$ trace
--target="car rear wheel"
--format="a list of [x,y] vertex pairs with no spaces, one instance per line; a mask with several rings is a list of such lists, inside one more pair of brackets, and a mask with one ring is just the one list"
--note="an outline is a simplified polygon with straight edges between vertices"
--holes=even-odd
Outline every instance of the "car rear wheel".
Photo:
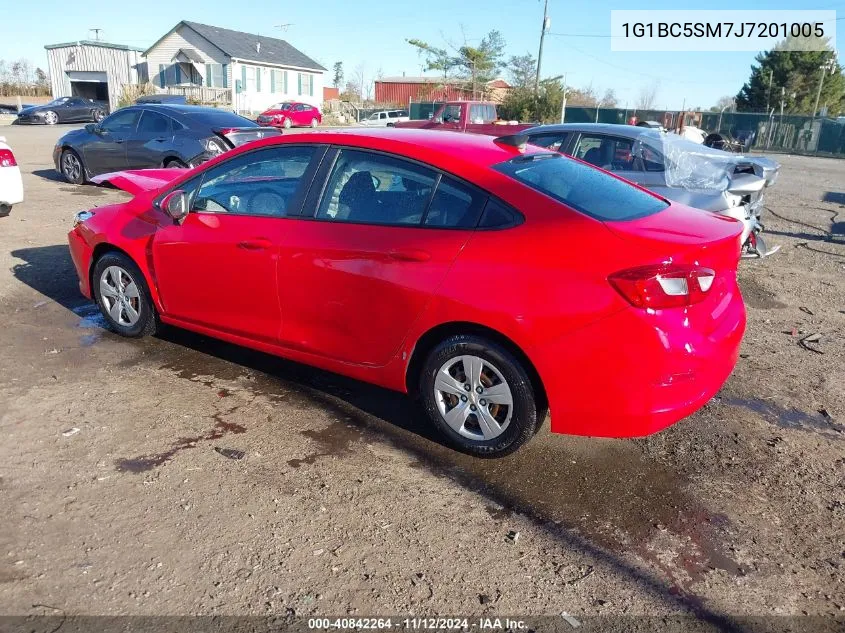
[[311,128],[315,128],[318,126],[318,122],[316,118],[312,118],[310,125]]
[[135,338],[154,334],[157,328],[157,318],[143,274],[131,259],[122,253],[110,252],[99,258],[95,263],[92,278],[94,298],[110,329],[123,336]]
[[60,163],[61,172],[67,181],[73,184],[83,184],[85,181],[85,170],[81,159],[77,153],[71,149],[67,149],[62,152]]
[[58,121],[58,115],[53,111],[47,111],[44,116],[44,120],[46,124],[51,125],[55,125]]
[[11,213],[11,209],[12,209],[11,205],[5,204],[0,204],[0,217],[6,217]]
[[533,436],[541,422],[534,388],[523,364],[505,348],[490,340],[478,336],[458,335],[444,340],[429,354],[420,376],[419,395],[428,417],[454,447],[461,451],[480,457],[500,457],[514,452]]

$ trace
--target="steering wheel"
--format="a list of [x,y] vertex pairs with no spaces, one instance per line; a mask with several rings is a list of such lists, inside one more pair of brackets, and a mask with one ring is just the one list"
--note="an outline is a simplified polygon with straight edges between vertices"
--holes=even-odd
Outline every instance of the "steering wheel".
[[249,204],[249,210],[251,214],[261,215],[282,216],[286,215],[286,198],[273,190],[268,188],[258,189],[251,197]]

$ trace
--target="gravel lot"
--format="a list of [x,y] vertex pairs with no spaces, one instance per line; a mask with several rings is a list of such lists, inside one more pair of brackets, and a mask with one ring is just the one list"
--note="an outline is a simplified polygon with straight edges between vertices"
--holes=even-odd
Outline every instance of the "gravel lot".
[[[499,461],[473,460],[443,447],[402,396],[182,331],[170,329],[157,338],[132,342],[105,332],[93,306],[80,296],[65,240],[74,212],[125,198],[120,191],[63,183],[53,171],[50,149],[68,127],[1,127],[21,163],[27,200],[0,222],[0,497],[5,515],[0,532],[0,612],[13,615],[146,614],[285,615],[573,615],[586,625],[637,631],[632,615],[698,617],[704,630],[753,630],[782,625],[793,630],[843,630],[845,617],[845,160],[782,156],[781,178],[768,197],[767,237],[783,249],[768,260],[743,261],[739,275],[750,318],[739,365],[722,392],[698,414],[657,435],[643,440],[606,440],[541,434],[518,454]],[[807,333],[821,335],[811,351],[798,344]],[[244,450],[244,459],[232,460],[215,449]],[[644,630],[656,630],[667,621],[654,618]],[[201,269],[184,271],[202,282]]]

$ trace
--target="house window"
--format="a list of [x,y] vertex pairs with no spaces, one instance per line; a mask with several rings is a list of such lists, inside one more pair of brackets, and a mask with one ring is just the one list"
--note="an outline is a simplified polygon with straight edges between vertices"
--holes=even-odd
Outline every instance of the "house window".
[[252,92],[256,91],[256,82],[257,68],[253,66],[248,66],[244,65],[243,68],[243,72],[244,84],[243,89],[248,92]]
[[271,93],[287,93],[287,71],[277,69],[273,69],[270,71],[271,75]]
[[299,73],[299,88],[298,95],[306,95],[313,96],[313,76],[311,75]]
[[206,64],[206,87],[227,88],[227,64]]

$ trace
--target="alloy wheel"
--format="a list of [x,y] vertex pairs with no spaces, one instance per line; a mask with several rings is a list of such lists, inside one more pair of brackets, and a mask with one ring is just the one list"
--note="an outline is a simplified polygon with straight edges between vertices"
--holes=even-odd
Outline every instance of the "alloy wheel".
[[462,436],[472,440],[481,441],[491,440],[501,435],[510,424],[514,406],[513,394],[501,371],[488,361],[478,356],[470,355],[462,355],[448,359],[438,370],[434,384],[434,397],[440,414],[449,427]]
[[99,288],[101,299],[104,308],[114,322],[121,326],[132,327],[140,320],[141,303],[140,293],[137,285],[128,272],[119,266],[108,266],[101,275]]
[[45,112],[45,122],[49,125],[55,125],[58,121],[58,117],[56,113],[52,111]]
[[62,160],[62,171],[67,179],[72,182],[78,182],[82,172],[82,166],[78,157],[71,150],[64,153]]

